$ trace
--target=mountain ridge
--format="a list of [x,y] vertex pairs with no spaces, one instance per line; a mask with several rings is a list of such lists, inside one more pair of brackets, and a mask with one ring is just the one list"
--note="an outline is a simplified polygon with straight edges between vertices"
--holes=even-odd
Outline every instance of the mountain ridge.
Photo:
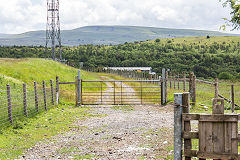
[[[97,25],[95,26],[88,26],[77,28],[70,30],[62,30],[62,44],[66,46],[76,46],[86,44],[103,45],[107,45],[112,44],[114,45],[127,42],[153,40],[157,38],[166,38],[187,37],[200,37],[209,35],[210,36],[240,36],[240,34],[236,34],[224,33],[216,31],[201,30],[187,29],[161,28],[152,27],[130,26],[120,26],[116,25],[112,26],[105,26]],[[23,46],[36,46],[45,45],[45,30],[40,30],[38,31],[31,31],[19,34],[0,34],[0,46],[10,46],[14,45]]]

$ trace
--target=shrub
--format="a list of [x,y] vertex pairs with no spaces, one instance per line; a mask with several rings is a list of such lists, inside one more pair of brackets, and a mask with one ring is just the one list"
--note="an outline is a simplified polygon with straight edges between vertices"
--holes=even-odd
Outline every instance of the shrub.
[[158,38],[154,41],[158,43],[159,41],[160,43],[160,39]]
[[218,76],[219,79],[225,79],[223,80],[231,79],[233,77],[230,73],[226,72],[221,72]]

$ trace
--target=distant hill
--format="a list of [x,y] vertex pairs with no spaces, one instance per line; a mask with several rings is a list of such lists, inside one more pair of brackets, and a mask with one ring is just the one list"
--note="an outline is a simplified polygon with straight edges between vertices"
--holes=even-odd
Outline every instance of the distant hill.
[[[86,26],[88,27],[83,27],[71,30],[62,30],[62,44],[66,46],[76,46],[82,44],[113,44],[113,45],[126,42],[143,41],[148,40],[152,40],[158,38],[165,38],[188,37],[193,37],[208,36],[206,35],[213,36],[240,36],[239,34],[230,34],[213,31],[202,30],[182,29],[157,28],[149,27],[125,26]],[[0,34],[0,45],[4,46],[21,45],[29,46],[34,45],[34,46],[45,45],[45,31],[31,31],[33,32],[28,32],[20,34],[10,35],[4,34]]]

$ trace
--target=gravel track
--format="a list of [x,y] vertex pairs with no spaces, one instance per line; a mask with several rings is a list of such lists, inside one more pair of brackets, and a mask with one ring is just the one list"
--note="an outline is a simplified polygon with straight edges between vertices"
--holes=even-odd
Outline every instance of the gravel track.
[[[94,115],[103,115],[101,116],[90,117],[86,119],[82,119],[81,117],[75,119],[72,129],[66,133],[55,136],[51,139],[40,142],[33,147],[28,149],[24,155],[19,159],[97,159],[112,159],[110,160],[119,159],[137,159],[141,158],[152,159],[165,159],[174,153],[169,147],[171,147],[173,142],[173,106],[169,105],[164,107],[157,105],[147,105],[125,106],[118,106],[103,105],[99,106],[90,106],[91,110],[89,112]],[[129,90],[134,91],[131,87]]]

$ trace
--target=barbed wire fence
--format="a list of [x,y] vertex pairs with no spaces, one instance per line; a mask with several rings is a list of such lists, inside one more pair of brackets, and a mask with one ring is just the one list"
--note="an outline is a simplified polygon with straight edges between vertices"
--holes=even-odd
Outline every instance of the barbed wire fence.
[[25,117],[33,117],[37,115],[37,114],[48,110],[53,107],[56,103],[56,97],[57,93],[56,92],[57,88],[56,84],[57,83],[52,80],[48,81],[36,82],[27,84],[25,83],[20,85],[18,84],[8,84],[5,86],[0,86],[0,130],[9,126],[12,125],[14,126],[19,120]]

